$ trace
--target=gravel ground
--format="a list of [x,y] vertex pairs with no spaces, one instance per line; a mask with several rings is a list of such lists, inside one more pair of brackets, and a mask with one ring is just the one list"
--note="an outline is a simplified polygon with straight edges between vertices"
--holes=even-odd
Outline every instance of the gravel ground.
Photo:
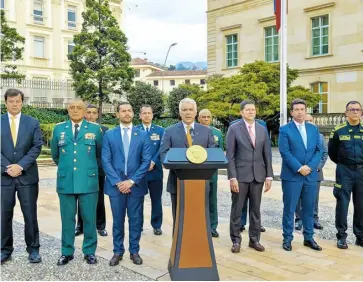
[[82,251],[76,248],[75,257],[67,266],[57,266],[56,263],[60,255],[60,240],[42,233],[40,235],[42,263],[36,264],[30,264],[27,259],[28,255],[25,250],[26,247],[23,236],[24,230],[23,224],[14,222],[13,228],[14,232],[14,250],[11,261],[7,262],[1,266],[1,281],[42,281],[107,281],[150,281],[150,279],[142,275],[121,266],[109,267],[109,261],[101,257],[97,257],[98,261],[97,265],[89,265],[84,261]]
[[[261,208],[262,226],[269,228],[281,229],[282,233],[282,219],[283,205],[282,201],[268,198],[263,198]],[[336,233],[334,217],[335,217],[335,209],[328,206],[319,205],[319,216],[320,222],[324,228],[323,230],[315,230],[315,238],[318,238],[330,240],[336,240]],[[229,191],[218,191],[218,217],[229,220],[231,205],[231,195]],[[351,211],[349,211],[348,218],[348,225],[349,227],[347,231],[348,234],[347,243],[354,244],[355,242],[355,237],[352,228],[352,223],[353,215]],[[170,194],[166,192],[163,195],[163,205],[171,206]],[[146,201],[150,201],[150,199],[147,195]],[[302,233],[302,231],[298,231],[296,232]]]

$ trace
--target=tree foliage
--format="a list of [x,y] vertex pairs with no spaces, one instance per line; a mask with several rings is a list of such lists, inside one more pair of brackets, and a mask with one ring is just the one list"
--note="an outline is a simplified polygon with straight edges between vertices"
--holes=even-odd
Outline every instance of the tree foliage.
[[179,102],[183,99],[189,97],[195,97],[199,95],[202,91],[200,87],[196,85],[192,85],[182,84],[175,88],[171,91],[168,98],[167,103],[168,108],[170,117],[173,118],[178,118],[179,116]]
[[131,57],[127,50],[127,39],[124,33],[121,31],[117,21],[111,12],[108,0],[86,0],[86,10],[82,13],[83,21],[81,33],[74,36],[74,40],[75,46],[72,53],[69,55],[71,72],[74,82],[75,91],[77,95],[85,100],[98,104],[101,116],[102,103],[110,103],[110,94],[122,94],[130,88],[134,75],[134,71],[129,65]]
[[[239,104],[245,99],[250,99],[255,101],[259,117],[264,118],[277,115],[280,110],[280,68],[279,64],[272,64],[261,61],[256,62],[244,65],[237,75],[226,77],[219,75],[214,75],[208,78],[208,90],[204,92],[200,92],[195,98],[199,107],[206,107],[210,109],[215,117],[226,123],[235,117],[239,116]],[[293,69],[288,68],[287,82],[288,92],[288,104],[295,98],[301,98],[305,100],[310,108],[314,106],[319,102],[319,96],[313,93],[308,89],[301,86],[292,86],[292,84],[298,77],[298,71]]]
[[135,86],[131,87],[127,95],[127,99],[133,107],[135,113],[135,117],[139,115],[139,111],[142,105],[147,104],[151,105],[153,109],[154,118],[159,118],[163,114],[164,108],[163,96],[163,92],[157,88],[149,84],[141,82],[137,82]]
[[[22,59],[22,55],[24,48],[25,38],[19,35],[16,29],[8,26],[6,19],[4,10],[1,10],[1,35],[2,33],[1,42],[1,62],[12,62]],[[16,65],[10,64],[4,64],[2,63],[1,78],[13,79],[22,80],[25,76],[19,73],[18,73]]]

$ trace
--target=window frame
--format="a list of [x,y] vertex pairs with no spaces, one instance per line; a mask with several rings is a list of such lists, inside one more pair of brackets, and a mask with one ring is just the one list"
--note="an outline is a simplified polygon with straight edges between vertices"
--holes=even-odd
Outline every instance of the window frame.
[[200,85],[206,85],[206,79],[200,79]]
[[[310,84],[311,89],[311,93],[320,95],[320,99],[321,98],[318,103],[314,108],[310,108],[310,112],[314,114],[314,110],[317,106],[318,112],[315,112],[315,113],[320,114],[324,114],[329,112],[329,108],[328,110],[329,104],[329,83],[326,81],[317,81]],[[317,85],[318,85],[318,92],[314,92],[314,86]],[[322,86],[326,83],[327,91],[323,91],[324,87]],[[326,95],[326,102],[323,101],[322,95]],[[324,105],[326,105],[326,112],[324,112]]]
[[[264,27],[264,61],[270,63],[275,63],[280,61],[279,46],[279,34],[276,29],[276,25],[271,25],[273,26],[268,26]],[[272,47],[272,53],[270,54],[272,60],[268,60],[267,55],[267,47]],[[267,45],[267,39],[268,39],[271,38],[272,40],[272,45]],[[267,33],[268,29],[272,29],[272,35],[268,36]],[[275,60],[275,52],[277,52],[277,60]],[[274,43],[274,41],[277,37],[277,44]],[[276,48],[277,50],[274,49]]]
[[[34,57],[39,58],[45,58],[45,37],[40,36],[36,35],[35,35],[33,39],[34,53]],[[38,56],[37,53],[36,42],[42,42],[43,44],[42,56]]]
[[[73,6],[71,5],[67,7],[67,25],[68,29],[72,30],[77,29],[77,6]],[[75,17],[74,21],[70,21],[69,18],[69,12],[74,12],[74,19]]]
[[[225,34],[225,59],[226,65],[225,65],[227,69],[239,67],[238,66],[239,61],[238,63],[239,51],[238,53],[239,47],[238,41],[239,37],[239,35],[236,31],[236,33]],[[230,37],[232,38],[232,42],[230,43],[228,43],[228,38]],[[233,54],[232,55],[231,59],[228,59],[228,57],[229,53]],[[228,51],[228,46],[232,46],[231,51],[231,52]],[[234,43],[233,39],[234,35],[236,37],[236,41]],[[233,64],[229,65],[229,61],[233,62],[231,63]],[[233,45],[234,46],[236,46],[234,51]],[[236,55],[234,58],[234,53],[236,53]]]
[[187,85],[191,85],[191,80],[189,79],[185,79],[184,83]]
[[[75,46],[76,46],[73,40],[68,40],[67,49],[67,55],[70,55],[73,51]],[[70,45],[71,46],[73,46],[72,52],[69,52]]]
[[139,69],[135,69],[135,76],[136,78],[140,78],[141,76],[141,70]]
[[170,80],[170,86],[175,86],[176,83],[175,80]]
[[156,87],[160,86],[159,85],[159,80],[153,80],[153,85]]
[[5,10],[5,0],[0,0],[0,10]]
[[[44,6],[42,1],[33,1],[33,19],[34,23],[39,24],[39,23],[43,24],[44,22]],[[40,5],[41,7],[41,11],[40,9],[41,15],[39,15],[35,14],[35,5]]]
[[[331,19],[330,21],[330,16],[327,12],[326,14],[310,17],[310,33],[311,49],[310,53],[312,57],[322,56],[330,54],[330,25]],[[313,27],[313,21],[318,18],[319,24],[317,27]],[[318,46],[314,45],[314,39],[319,39],[319,44]],[[317,48],[315,47],[319,47],[319,53],[315,54],[314,53],[314,48]],[[314,32],[315,30],[319,30],[319,36],[314,36]],[[328,24],[324,26],[324,19],[322,19],[326,17],[327,18]],[[327,38],[327,42],[325,45],[323,41],[324,41],[325,36]],[[324,46],[327,46],[327,52],[324,52]],[[327,29],[326,35],[324,35],[324,29]]]

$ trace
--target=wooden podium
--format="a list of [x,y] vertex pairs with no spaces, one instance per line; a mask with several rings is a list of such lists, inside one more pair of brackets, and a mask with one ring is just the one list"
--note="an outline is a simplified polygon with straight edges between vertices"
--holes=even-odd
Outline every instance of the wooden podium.
[[163,164],[165,168],[175,171],[178,178],[177,187],[177,206],[176,219],[170,258],[168,268],[170,275],[172,281],[185,281],[196,280],[203,281],[207,280],[214,281],[219,280],[212,239],[211,234],[209,210],[209,180],[216,171],[221,168],[227,168],[228,163],[222,149],[218,148],[207,148],[208,158],[203,164],[193,164],[188,161],[186,157],[186,148],[171,148],[168,153]]

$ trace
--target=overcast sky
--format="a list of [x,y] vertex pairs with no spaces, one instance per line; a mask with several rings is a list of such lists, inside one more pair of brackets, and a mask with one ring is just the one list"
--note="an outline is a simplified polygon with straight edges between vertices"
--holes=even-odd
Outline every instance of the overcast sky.
[[175,64],[181,61],[190,61],[194,62],[201,61],[206,61],[207,54],[207,40],[206,17],[207,1],[201,0],[126,0],[124,4],[124,13],[123,29],[129,39],[128,43],[132,57],[145,57],[144,55],[135,52],[147,52],[146,57],[151,61],[163,64],[169,45],[175,42],[179,44],[172,48],[168,58],[167,65]]

